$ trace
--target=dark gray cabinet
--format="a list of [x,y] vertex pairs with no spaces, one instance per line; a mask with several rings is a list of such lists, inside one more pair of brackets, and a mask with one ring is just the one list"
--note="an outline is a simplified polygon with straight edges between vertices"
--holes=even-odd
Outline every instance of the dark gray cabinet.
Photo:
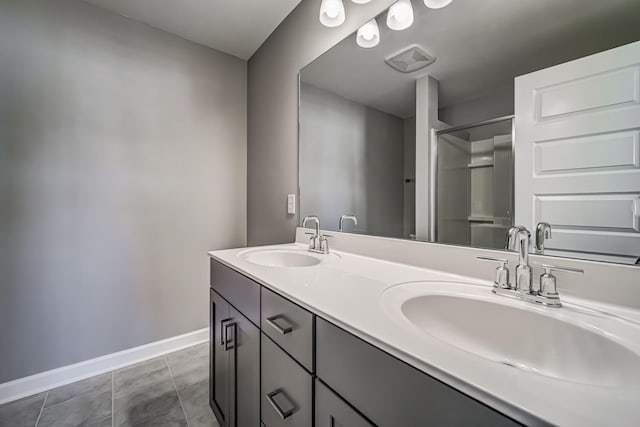
[[[222,427],[364,427],[377,426],[384,427],[433,425],[444,426],[516,426],[515,421],[452,387],[420,371],[361,339],[326,321],[221,263],[211,259],[210,324],[210,404]],[[525,424],[538,424],[519,414],[508,413]]]
[[374,427],[372,424],[327,387],[322,381],[316,378],[315,393],[315,427]]
[[316,322],[316,368],[318,377],[378,426],[385,427],[428,425],[449,426],[484,426],[488,427],[515,426],[519,424],[477,401],[408,365],[381,350],[322,319],[318,318]]
[[260,420],[260,329],[231,306],[230,316],[235,325],[233,329],[233,356],[232,371],[235,376],[235,381],[232,381],[233,387],[235,406],[234,416],[236,424],[230,424],[240,427],[248,427],[259,426]]
[[229,318],[230,306],[223,298],[214,291],[210,289],[210,405],[215,413],[221,425],[229,425],[230,411],[230,365],[231,361],[228,350],[225,346],[225,325]]
[[260,300],[261,286],[257,283],[238,272],[223,264],[211,259],[211,286],[217,293],[221,295],[232,305],[237,309],[254,324],[259,327],[260,323]]
[[242,427],[257,426],[260,421],[260,403],[259,399],[260,385],[260,331],[256,326],[218,294],[211,289],[210,326],[210,404],[222,427]]
[[313,391],[313,378],[306,370],[265,335],[263,335],[261,353],[262,375],[262,393],[261,401],[262,421],[266,427],[307,427],[312,425]]
[[313,314],[288,300],[263,287],[262,291],[261,314],[261,330],[301,364],[310,372],[314,372],[313,355],[313,328],[314,318]]

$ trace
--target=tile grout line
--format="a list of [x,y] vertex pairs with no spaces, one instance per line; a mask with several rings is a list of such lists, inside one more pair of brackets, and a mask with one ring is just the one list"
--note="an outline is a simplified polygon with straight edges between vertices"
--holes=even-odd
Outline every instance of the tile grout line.
[[35,427],[37,427],[39,423],[41,417],[44,410],[44,408],[46,401],[48,397],[49,391],[47,391],[43,400],[43,402],[38,416],[35,425]]
[[190,427],[189,422],[189,420],[186,412],[184,408],[180,394],[177,389],[173,375],[167,359],[165,354],[163,358],[168,369],[170,376],[171,380],[179,400],[180,405],[187,424],[187,427]]

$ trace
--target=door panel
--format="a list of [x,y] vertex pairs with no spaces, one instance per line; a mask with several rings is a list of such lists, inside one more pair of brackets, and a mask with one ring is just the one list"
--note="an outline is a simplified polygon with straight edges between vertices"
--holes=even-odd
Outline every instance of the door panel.
[[262,378],[261,391],[261,410],[262,422],[268,427],[312,427],[313,398],[312,393],[313,385],[311,375],[292,358],[275,344],[263,333],[261,349]]
[[630,44],[519,77],[515,80],[515,133],[516,137],[515,164],[515,222],[534,231],[538,222],[549,222],[553,229],[552,238],[544,243],[550,254],[633,263],[640,254],[640,42]]
[[221,425],[228,425],[229,412],[230,374],[230,366],[229,353],[225,348],[225,344],[223,340],[224,331],[223,322],[229,318],[230,305],[215,292],[211,289],[210,294],[210,366],[210,403],[214,411],[218,417]]
[[232,425],[240,427],[249,427],[258,426],[260,422],[260,330],[238,311],[231,307],[230,311],[233,327],[229,327],[232,350],[231,359],[231,387],[232,405],[235,409],[232,413]]

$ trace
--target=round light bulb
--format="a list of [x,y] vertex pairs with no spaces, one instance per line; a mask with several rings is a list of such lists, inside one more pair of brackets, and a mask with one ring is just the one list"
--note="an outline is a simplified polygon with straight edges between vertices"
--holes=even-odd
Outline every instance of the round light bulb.
[[379,29],[376,20],[372,19],[359,28],[356,35],[356,41],[359,46],[365,48],[370,48],[374,47],[379,44],[380,38]]
[[399,0],[390,7],[387,14],[387,25],[390,29],[398,31],[408,28],[412,25],[414,18],[413,9],[410,0]]
[[448,5],[453,1],[451,0],[424,0],[424,4],[428,7],[432,9],[439,9],[444,7]]
[[342,0],[322,0],[320,8],[320,12],[319,19],[321,23],[325,26],[330,27],[336,27],[340,25],[344,22],[345,18],[345,13],[344,6]]

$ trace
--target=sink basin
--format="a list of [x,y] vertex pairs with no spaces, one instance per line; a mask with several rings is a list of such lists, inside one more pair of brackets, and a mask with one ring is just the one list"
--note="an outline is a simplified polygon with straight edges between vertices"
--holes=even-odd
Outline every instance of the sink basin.
[[300,267],[308,267],[317,265],[324,261],[322,257],[327,257],[331,255],[316,255],[307,251],[297,250],[251,250],[240,255],[247,261],[254,264],[270,267],[287,267],[291,268]]
[[394,287],[382,294],[383,304],[387,306],[389,314],[421,335],[434,337],[448,344],[491,361],[537,374],[561,380],[606,387],[616,387],[640,384],[640,355],[616,340],[616,333],[638,338],[638,326],[631,324],[621,326],[622,320],[614,317],[599,316],[565,308],[548,308],[491,294],[488,287],[467,284],[440,282],[406,284]]

